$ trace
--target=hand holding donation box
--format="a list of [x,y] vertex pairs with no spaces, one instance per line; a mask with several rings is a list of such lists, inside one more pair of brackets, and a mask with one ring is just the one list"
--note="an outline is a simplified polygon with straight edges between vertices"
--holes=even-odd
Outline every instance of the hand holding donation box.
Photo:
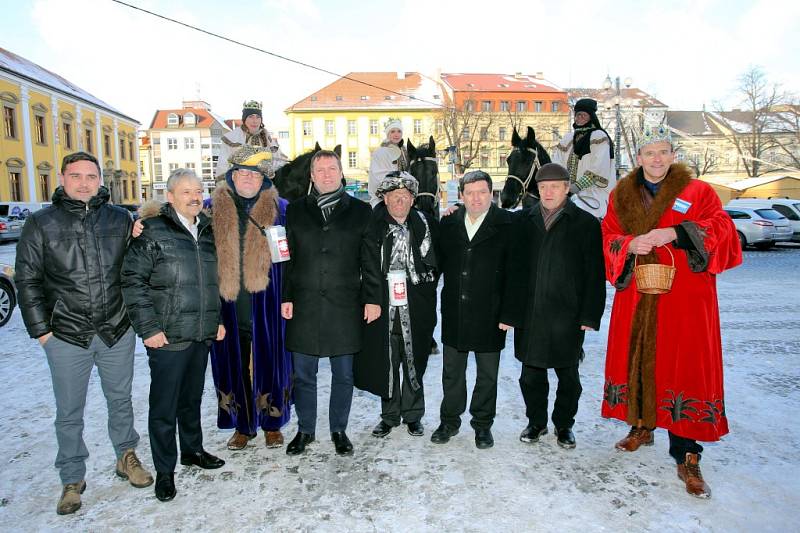
[[282,262],[290,260],[290,253],[285,227],[280,225],[271,226],[265,230],[272,261],[273,263]]
[[403,306],[408,304],[406,281],[406,272],[403,270],[392,270],[388,272],[387,278],[389,290],[389,302],[391,306]]

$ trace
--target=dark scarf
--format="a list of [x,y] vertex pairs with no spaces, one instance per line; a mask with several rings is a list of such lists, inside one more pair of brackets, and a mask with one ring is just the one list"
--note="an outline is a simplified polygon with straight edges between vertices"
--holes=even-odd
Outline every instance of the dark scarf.
[[608,137],[609,145],[609,153],[612,160],[614,157],[614,144],[607,132],[600,124],[595,114],[591,114],[591,121],[584,126],[580,127],[573,123],[574,132],[573,139],[573,151],[579,159],[590,152],[591,146],[591,133],[596,130],[602,131]]
[[[658,295],[641,294],[634,313],[629,342],[628,379],[628,402],[627,423],[636,426],[640,418],[644,427],[652,428],[656,426],[655,368]],[[671,164],[666,176],[660,183],[658,193],[653,197],[643,183],[643,173],[641,167],[636,168],[618,183],[613,198],[614,208],[625,233],[634,236],[642,235],[655,228],[666,210],[670,209],[678,195],[686,188],[692,178],[691,172],[684,164]],[[659,262],[654,251],[637,259],[638,264],[651,264]]]
[[317,204],[321,211],[324,219],[326,221],[335,208],[339,201],[345,193],[344,186],[340,184],[339,188],[332,192],[323,194],[319,192],[315,185],[312,190],[312,195],[316,197]]
[[563,211],[567,201],[569,201],[567,197],[567,199],[554,209],[549,210],[540,202],[540,207],[546,231],[549,231],[552,226],[558,218]]

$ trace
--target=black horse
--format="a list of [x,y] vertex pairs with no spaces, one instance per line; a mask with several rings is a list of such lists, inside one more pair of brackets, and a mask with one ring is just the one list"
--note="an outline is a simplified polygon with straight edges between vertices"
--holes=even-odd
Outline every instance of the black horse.
[[535,181],[535,176],[539,168],[543,165],[551,162],[549,155],[539,142],[535,138],[535,133],[532,127],[527,127],[527,134],[524,139],[520,137],[515,127],[512,136],[512,152],[507,156],[508,175],[504,186],[500,194],[501,206],[506,209],[515,208],[521,203],[523,207],[529,207],[539,197]]
[[[317,142],[312,150],[302,154],[287,163],[276,172],[273,181],[278,190],[280,196],[290,202],[307,195],[309,191],[310,179],[310,165],[312,156],[322,149]],[[341,158],[341,145],[337,145],[333,151]]]
[[409,173],[413,175],[419,183],[419,191],[414,206],[419,210],[432,216],[435,220],[439,220],[439,208],[440,202],[438,164],[434,139],[432,135],[427,143],[416,148],[409,140],[407,146],[409,161]]

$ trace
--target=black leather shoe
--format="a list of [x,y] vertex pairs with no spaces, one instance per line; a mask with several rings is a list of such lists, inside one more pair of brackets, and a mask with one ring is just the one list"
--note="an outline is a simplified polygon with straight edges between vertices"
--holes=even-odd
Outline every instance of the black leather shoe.
[[407,432],[412,436],[423,436],[424,432],[424,428],[420,421],[413,422],[407,422]]
[[372,435],[375,437],[382,438],[388,435],[392,431],[393,427],[385,422],[386,421],[381,420],[375,427],[372,431]]
[[494,441],[490,428],[481,428],[475,430],[475,443],[476,447],[480,449],[485,449],[490,448],[494,445]]
[[203,450],[192,453],[181,453],[181,464],[187,466],[197,466],[204,469],[218,469],[225,465],[225,461]]
[[304,452],[308,444],[313,443],[316,435],[298,432],[286,448],[286,453],[289,455],[298,455]]
[[449,442],[450,438],[458,434],[459,430],[458,428],[454,428],[445,424],[441,424],[433,433],[431,437],[431,442],[438,444],[443,444]]
[[548,430],[546,426],[545,427],[533,425],[528,425],[522,432],[519,437],[519,441],[526,443],[534,443],[538,442],[540,437],[547,434]]
[[344,431],[340,432],[332,432],[331,437],[335,447],[336,453],[339,455],[353,455],[353,446],[351,442]]
[[173,499],[176,494],[176,489],[174,483],[174,472],[157,472],[155,487],[155,495],[159,501],[165,502]]
[[556,429],[557,441],[558,445],[564,448],[568,449],[572,449],[576,447],[576,443],[574,435],[571,428]]

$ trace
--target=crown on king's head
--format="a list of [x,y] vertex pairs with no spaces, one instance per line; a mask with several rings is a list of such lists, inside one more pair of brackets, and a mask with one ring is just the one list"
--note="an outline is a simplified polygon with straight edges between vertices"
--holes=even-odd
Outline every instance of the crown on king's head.
[[262,110],[262,103],[254,100],[248,100],[243,103],[243,108],[246,109],[253,109]]
[[659,142],[667,142],[672,144],[671,132],[668,126],[663,124],[656,126],[648,127],[643,130],[639,138],[638,150],[644,146]]

